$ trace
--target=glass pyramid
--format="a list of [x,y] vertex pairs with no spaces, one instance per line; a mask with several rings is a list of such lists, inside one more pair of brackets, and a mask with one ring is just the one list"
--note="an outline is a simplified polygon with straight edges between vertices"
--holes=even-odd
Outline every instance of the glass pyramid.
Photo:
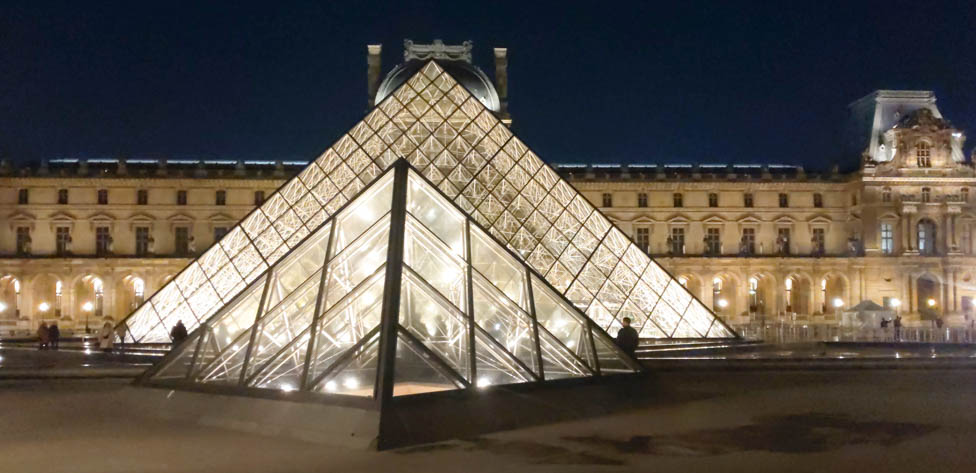
[[365,397],[396,396],[498,385],[637,372],[641,366],[617,348],[608,334],[453,203],[402,158],[357,196],[214,314],[143,379],[152,385],[202,384]]
[[[169,331],[180,319],[191,331],[226,306],[348,202],[398,158],[403,157],[456,205],[537,272],[545,283],[574,304],[603,329],[615,332],[621,318],[630,317],[643,338],[735,338],[735,333],[646,254],[544,162],[435,61],[430,62],[382,102],[328,150],[241,221],[230,232],[126,318],[127,341],[143,343],[169,343]],[[507,286],[501,290],[513,303],[526,296]],[[351,243],[347,228],[337,238],[336,249]],[[453,249],[457,240],[442,241]]]

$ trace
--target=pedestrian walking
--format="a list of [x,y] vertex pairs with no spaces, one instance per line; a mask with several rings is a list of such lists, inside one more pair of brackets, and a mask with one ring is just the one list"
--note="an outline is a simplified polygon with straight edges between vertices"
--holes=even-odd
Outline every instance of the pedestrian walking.
[[622,326],[617,333],[616,342],[619,347],[626,353],[634,358],[639,342],[639,336],[636,330],[631,327],[631,319],[625,316],[622,320]]
[[184,324],[179,320],[172,330],[170,335],[174,346],[178,345],[184,340],[188,337],[188,332]]
[[99,341],[99,346],[102,351],[107,353],[111,353],[114,342],[114,332],[112,324],[106,321],[98,335]]
[[49,328],[46,322],[42,322],[37,330],[36,334],[38,338],[39,350],[43,350],[49,348],[50,338],[50,333]]
[[57,322],[52,322],[49,328],[49,344],[50,348],[56,350],[59,348],[60,332]]

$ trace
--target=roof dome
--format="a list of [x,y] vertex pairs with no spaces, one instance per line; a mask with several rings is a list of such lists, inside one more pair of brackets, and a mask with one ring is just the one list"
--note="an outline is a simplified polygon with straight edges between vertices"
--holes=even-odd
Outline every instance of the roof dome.
[[[495,112],[499,112],[500,108],[498,94],[488,76],[479,68],[465,61],[449,60],[435,60],[449,75],[464,87],[486,107]],[[396,90],[423,67],[427,62],[426,60],[412,59],[396,66],[389,72],[378,87],[374,103],[379,103]]]

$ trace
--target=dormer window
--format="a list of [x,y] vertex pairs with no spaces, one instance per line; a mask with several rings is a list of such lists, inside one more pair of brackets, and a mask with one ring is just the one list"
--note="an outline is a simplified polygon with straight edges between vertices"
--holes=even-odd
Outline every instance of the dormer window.
[[930,146],[927,142],[921,141],[916,143],[915,147],[917,163],[917,166],[921,168],[931,168],[931,151]]

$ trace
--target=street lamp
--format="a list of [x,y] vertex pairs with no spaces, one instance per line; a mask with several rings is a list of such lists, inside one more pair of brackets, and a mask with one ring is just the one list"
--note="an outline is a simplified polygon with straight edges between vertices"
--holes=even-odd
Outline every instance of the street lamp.
[[719,307],[724,309],[725,308],[728,306],[728,301],[725,299],[719,299],[717,302],[717,303]]
[[90,333],[89,324],[89,316],[93,309],[93,305],[91,301],[86,301],[81,307],[85,314],[85,329],[86,333]]
[[50,308],[50,307],[49,303],[45,302],[43,302],[39,304],[38,309],[42,312],[47,312]]
[[833,301],[833,306],[838,309],[842,307],[844,304],[843,300],[839,298],[835,298]]
[[931,298],[927,300],[927,304],[929,307],[933,307],[936,305],[936,301],[933,299]]

